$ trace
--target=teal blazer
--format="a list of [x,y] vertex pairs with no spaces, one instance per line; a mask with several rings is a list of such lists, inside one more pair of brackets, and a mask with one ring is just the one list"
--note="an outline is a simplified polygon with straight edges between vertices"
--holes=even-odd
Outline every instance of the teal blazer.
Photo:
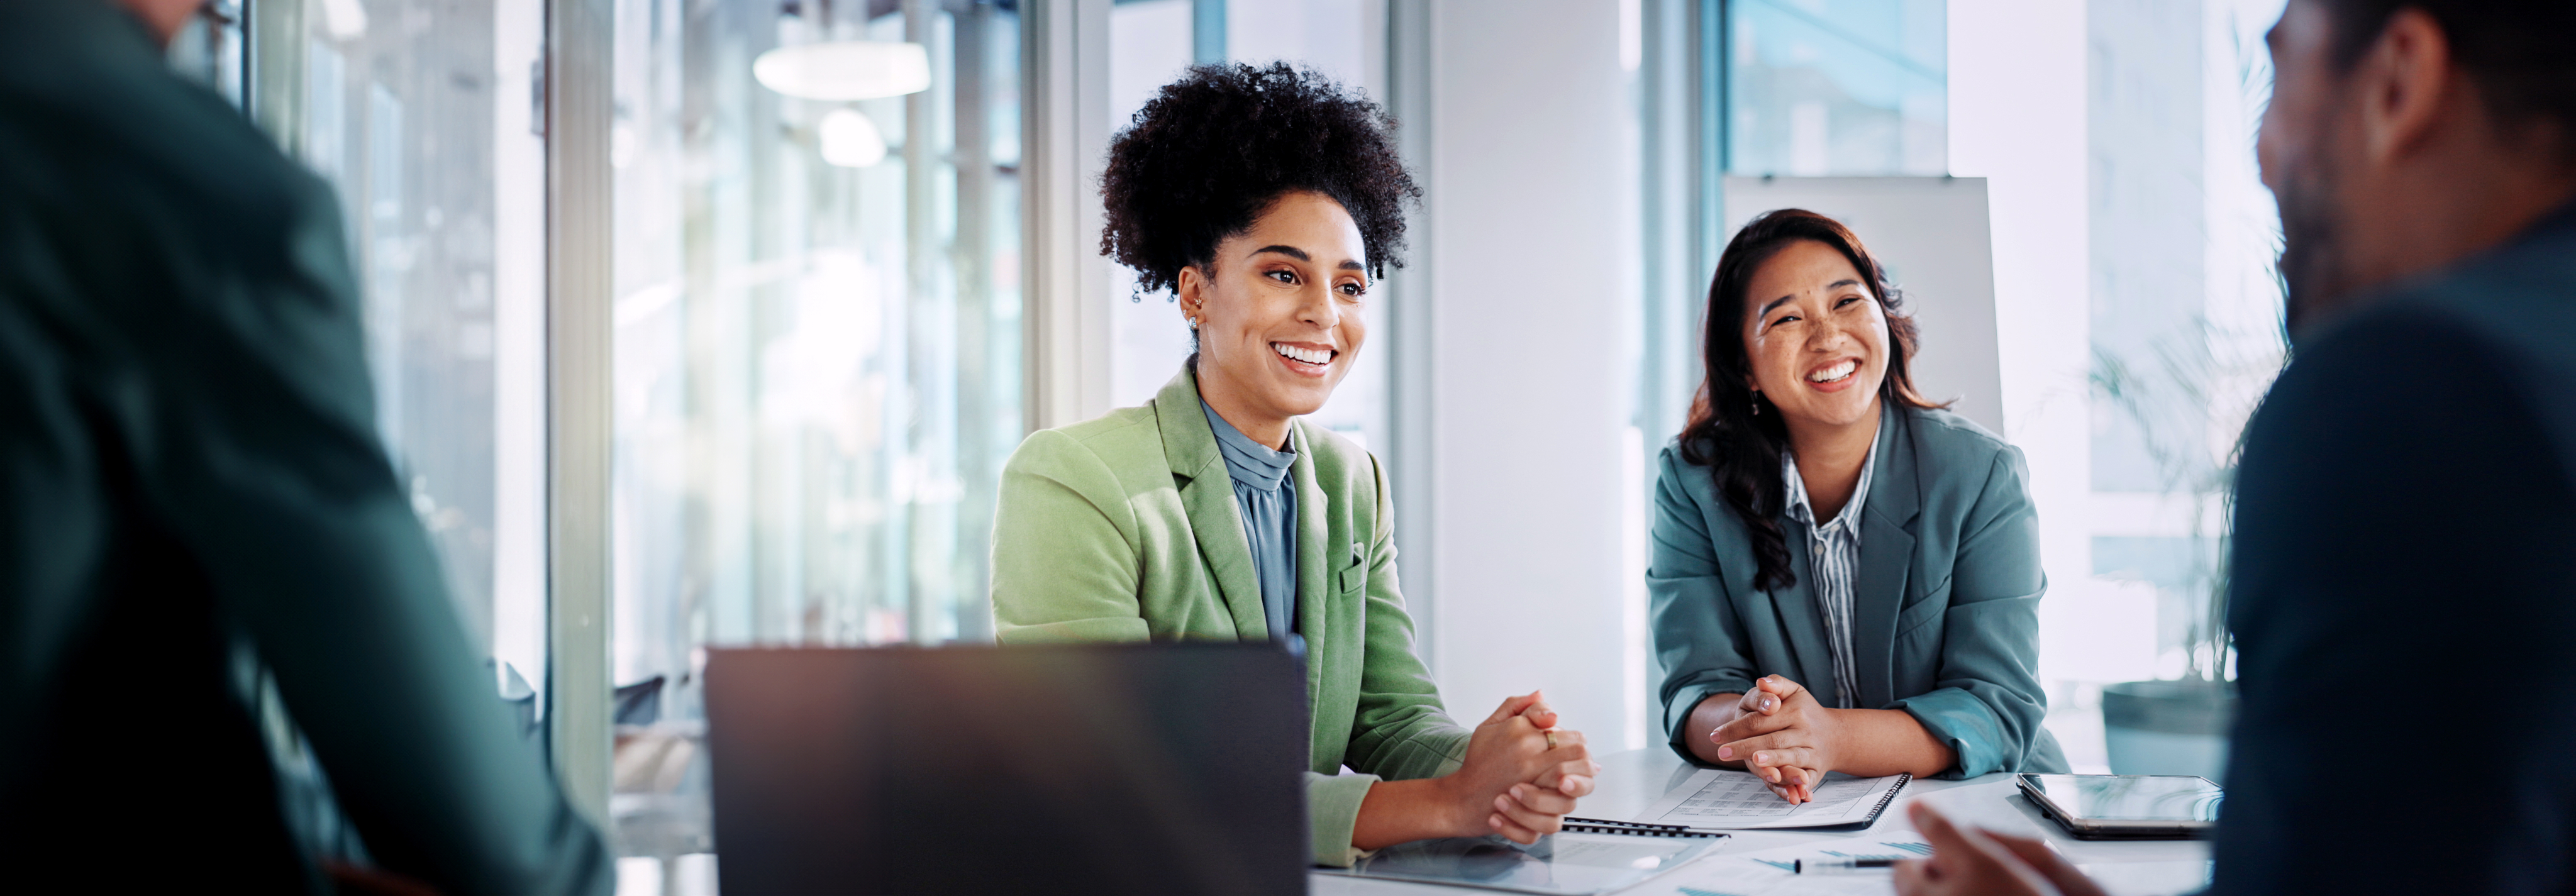
[[[1955,752],[1956,762],[1941,777],[1964,778],[2000,771],[2064,772],[2067,766],[2057,743],[2041,726],[2047,702],[2036,676],[2038,602],[2045,588],[2034,511],[2021,452],[1965,418],[1945,411],[1889,408],[1883,412],[1870,495],[1866,498],[1854,590],[1854,645],[1859,707],[1904,710]],[[1755,562],[1746,525],[1718,493],[1710,469],[1683,461],[1677,440],[1662,450],[1648,584],[1656,653],[1663,670],[1664,719],[1673,749],[1689,760],[1687,721],[1692,709],[1711,693],[1743,692],[1760,676],[1777,673],[1809,686],[1829,687],[1832,678],[1824,625],[1810,586],[1808,528],[1781,514],[1797,582],[1775,593],[1754,589]]]

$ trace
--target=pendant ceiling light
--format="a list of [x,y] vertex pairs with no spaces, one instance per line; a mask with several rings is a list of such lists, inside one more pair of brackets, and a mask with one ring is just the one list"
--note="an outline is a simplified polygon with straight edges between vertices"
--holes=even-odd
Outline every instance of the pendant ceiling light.
[[876,164],[886,158],[888,147],[880,132],[866,115],[852,109],[842,108],[826,113],[817,124],[820,154],[826,163],[840,167],[863,168]]
[[922,44],[901,42],[843,41],[772,49],[760,55],[753,64],[754,77],[763,85],[786,96],[822,101],[853,101],[898,96],[926,90],[931,83],[927,52]]

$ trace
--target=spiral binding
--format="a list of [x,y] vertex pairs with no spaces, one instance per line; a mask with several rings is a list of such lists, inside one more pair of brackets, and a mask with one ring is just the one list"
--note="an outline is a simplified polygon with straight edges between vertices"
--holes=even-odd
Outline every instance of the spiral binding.
[[1882,797],[1866,818],[1857,823],[1863,830],[1873,825],[1881,815],[1910,782],[1912,777],[1910,773],[1900,773],[1897,780]]
[[1694,830],[1682,825],[1667,825],[1574,817],[1568,816],[1560,829],[1565,832],[1682,838],[1698,838],[1717,839],[1732,836],[1725,833]]

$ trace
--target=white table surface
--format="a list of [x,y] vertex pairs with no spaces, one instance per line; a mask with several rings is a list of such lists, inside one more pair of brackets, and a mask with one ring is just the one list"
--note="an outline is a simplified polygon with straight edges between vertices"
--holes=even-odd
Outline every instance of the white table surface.
[[[2105,885],[2114,896],[2163,896],[2197,890],[2206,878],[2208,847],[2204,841],[2097,842],[2071,839],[2018,794],[2007,774],[1998,773],[1964,781],[1913,780],[1870,830],[1853,832],[1788,830],[1740,831],[1716,844],[1707,857],[1619,892],[1670,896],[1696,865],[1718,855],[1745,853],[1830,840],[1883,836],[1912,829],[1905,813],[1914,802],[1927,801],[1955,821],[2046,840]],[[1664,746],[1595,757],[1604,766],[1596,793],[1581,800],[1574,815],[1593,818],[1631,819],[1693,770]],[[1310,873],[1310,892],[1319,896],[1343,894],[1465,894],[1485,891]]]

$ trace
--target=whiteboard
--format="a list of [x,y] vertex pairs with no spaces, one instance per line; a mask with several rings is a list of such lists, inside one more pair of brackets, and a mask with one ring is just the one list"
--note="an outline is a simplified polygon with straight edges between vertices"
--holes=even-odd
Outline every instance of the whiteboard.
[[1957,400],[1952,409],[1999,435],[2004,431],[1986,182],[1984,178],[1918,177],[1727,177],[1724,183],[1725,227],[1728,240],[1755,214],[1779,208],[1803,208],[1833,217],[1850,228],[1887,271],[1919,327],[1920,347],[1910,366],[1918,391],[1934,401]]

